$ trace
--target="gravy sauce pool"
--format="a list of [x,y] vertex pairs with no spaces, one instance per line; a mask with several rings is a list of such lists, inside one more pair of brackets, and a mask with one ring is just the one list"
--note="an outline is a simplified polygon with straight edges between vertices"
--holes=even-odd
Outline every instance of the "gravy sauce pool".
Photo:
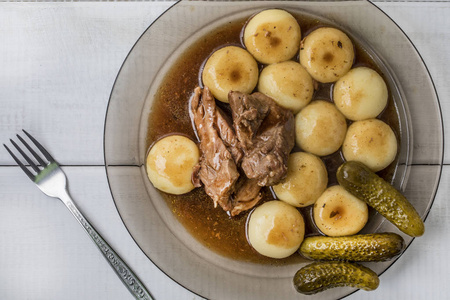
[[[155,96],[155,100],[150,115],[147,131],[146,146],[150,147],[153,143],[164,136],[174,133],[186,135],[196,141],[196,136],[189,115],[189,101],[195,87],[201,84],[199,80],[199,73],[203,63],[215,49],[228,44],[242,45],[241,40],[241,31],[248,18],[228,24],[211,32],[194,43],[174,64],[164,79]],[[213,251],[229,258],[249,262],[280,265],[295,263],[304,260],[298,253],[284,259],[274,259],[263,256],[258,253],[248,244],[245,231],[246,223],[249,211],[232,218],[227,215],[220,206],[214,209],[212,199],[204,192],[204,188],[196,188],[192,192],[182,195],[173,195],[161,192],[162,196],[173,213],[189,232],[201,243]],[[399,135],[399,117],[391,95],[389,91],[388,105],[379,118],[391,126],[398,139]],[[383,77],[383,73],[357,41],[352,40],[355,46],[355,61],[354,66],[366,66],[375,70]],[[328,168],[329,186],[337,184],[335,175],[337,169],[343,161],[342,155],[340,151],[322,158]],[[302,38],[316,28],[328,24],[303,16],[294,14],[302,30]],[[305,221],[306,231],[304,237],[319,233],[312,219],[312,206],[300,209]],[[331,101],[332,84],[320,84],[313,98]],[[377,174],[391,182],[397,163],[397,158],[390,166]],[[269,188],[262,188],[263,197],[259,204],[276,198]],[[228,105],[215,101],[224,111],[229,112]],[[369,214],[369,224],[375,213],[372,209]],[[296,146],[292,152],[301,151]]]

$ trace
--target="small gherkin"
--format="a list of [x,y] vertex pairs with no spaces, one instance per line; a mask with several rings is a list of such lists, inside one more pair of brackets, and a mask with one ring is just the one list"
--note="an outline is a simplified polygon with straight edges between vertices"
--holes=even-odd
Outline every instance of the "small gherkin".
[[316,262],[299,269],[294,277],[293,281],[295,289],[300,293],[308,295],[314,294],[331,288],[338,287],[348,286],[370,291],[376,289],[379,284],[379,279],[376,273],[366,267],[354,263],[344,262]]
[[299,250],[300,254],[306,258],[314,260],[337,261],[369,262],[374,261],[385,261],[397,256],[404,250],[404,239],[400,236],[394,233],[376,233],[374,234],[362,234],[350,236],[333,237],[321,236],[314,236],[305,238],[301,245]]
[[410,202],[398,191],[390,184],[376,174],[363,164],[355,161],[349,161],[342,164],[337,171],[337,179],[340,185],[356,197],[364,201],[397,227],[403,232],[413,237],[417,237],[423,235],[425,229],[424,224],[417,212]]

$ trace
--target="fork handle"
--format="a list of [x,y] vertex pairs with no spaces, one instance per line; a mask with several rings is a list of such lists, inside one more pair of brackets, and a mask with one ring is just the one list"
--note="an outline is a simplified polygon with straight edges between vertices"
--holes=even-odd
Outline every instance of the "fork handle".
[[69,194],[67,190],[60,198],[73,215],[82,226],[97,246],[110,265],[128,289],[136,299],[149,300],[154,299],[146,288],[135,274],[112,248],[101,236],[83,215],[76,206]]

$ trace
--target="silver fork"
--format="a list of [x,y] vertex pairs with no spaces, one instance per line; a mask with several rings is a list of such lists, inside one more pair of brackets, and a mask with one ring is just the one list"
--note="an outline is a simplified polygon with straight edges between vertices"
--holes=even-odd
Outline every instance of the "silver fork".
[[28,169],[4,143],[3,145],[12,157],[29,178],[35,183],[42,192],[51,197],[58,198],[63,202],[98,247],[98,248],[122,281],[136,299],[153,299],[150,293],[135,274],[101,236],[82,214],[76,206],[68,192],[66,176],[58,164],[39,142],[23,129],[23,131],[39,150],[43,156],[38,155],[36,151],[26,143],[24,139],[18,135],[16,136],[38,163],[32,159],[10,138],[12,144],[30,166],[34,173]]

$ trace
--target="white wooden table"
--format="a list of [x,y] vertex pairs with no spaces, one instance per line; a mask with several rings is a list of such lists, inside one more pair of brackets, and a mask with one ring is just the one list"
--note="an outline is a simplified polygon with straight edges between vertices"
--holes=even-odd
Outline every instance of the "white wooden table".
[[[0,3],[0,141],[5,143],[23,128],[31,130],[64,167],[69,178],[72,195],[85,215],[135,271],[157,299],[201,299],[170,279],[148,260],[129,235],[118,214],[108,188],[103,159],[103,126],[109,95],[119,69],[129,50],[140,35],[173,2],[34,3]],[[40,193],[4,151],[0,149],[0,299],[133,299],[129,293],[66,208],[59,201],[51,199]],[[372,293],[358,291],[347,299],[450,299],[450,244],[448,230],[450,226],[450,206],[448,202],[450,171],[446,158],[439,191],[426,223],[426,234],[413,242],[404,255],[382,275],[380,287]],[[450,1],[380,2],[374,3],[393,18],[411,39],[423,57],[435,82],[440,99],[447,133],[449,125],[445,120],[450,113],[450,59]]]

